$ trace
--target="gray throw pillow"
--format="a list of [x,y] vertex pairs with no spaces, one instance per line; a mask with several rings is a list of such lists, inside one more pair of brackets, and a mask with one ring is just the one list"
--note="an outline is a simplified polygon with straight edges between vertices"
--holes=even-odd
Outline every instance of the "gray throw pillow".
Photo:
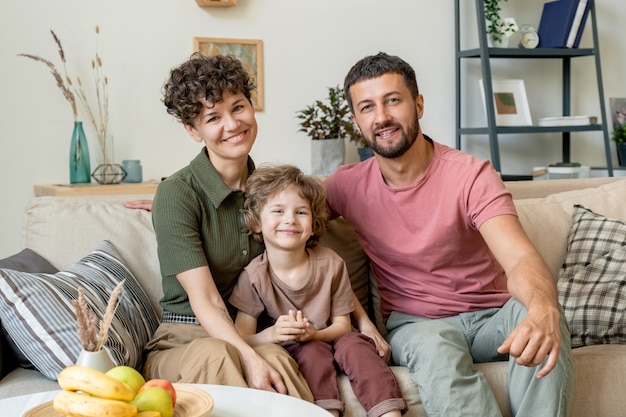
[[27,273],[6,269],[0,270],[0,318],[9,336],[37,369],[50,379],[56,379],[59,372],[65,367],[76,362],[82,347],[78,334],[74,307],[71,302],[77,298],[79,286],[84,290],[85,298],[99,320],[103,315],[112,290],[121,281],[126,280],[109,332],[106,344],[116,364],[140,368],[143,360],[143,348],[152,336],[159,322],[147,296],[110,242],[104,240],[97,248],[78,262],[65,270],[54,274]]

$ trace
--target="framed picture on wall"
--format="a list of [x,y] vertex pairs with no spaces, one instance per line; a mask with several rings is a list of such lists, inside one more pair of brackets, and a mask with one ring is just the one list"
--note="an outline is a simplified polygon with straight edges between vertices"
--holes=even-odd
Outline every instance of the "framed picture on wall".
[[262,40],[234,39],[194,37],[194,51],[200,52],[206,55],[232,55],[240,60],[246,70],[250,73],[254,80],[257,88],[252,94],[252,102],[255,110],[259,111],[263,110],[264,105],[263,82],[263,61]]
[[[492,86],[496,125],[501,126],[532,126],[532,121],[525,89],[524,81],[519,79],[512,79],[508,80],[492,80]],[[482,78],[479,83],[484,105],[486,112],[485,92]]]

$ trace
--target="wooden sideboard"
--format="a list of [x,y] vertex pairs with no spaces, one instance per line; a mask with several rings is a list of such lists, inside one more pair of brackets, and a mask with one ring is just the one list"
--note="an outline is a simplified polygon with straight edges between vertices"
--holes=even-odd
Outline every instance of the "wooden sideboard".
[[34,186],[34,192],[37,197],[44,196],[82,196],[105,195],[150,194],[154,194],[159,183],[158,181],[150,181],[141,183],[125,183],[105,185],[95,184],[46,184]]

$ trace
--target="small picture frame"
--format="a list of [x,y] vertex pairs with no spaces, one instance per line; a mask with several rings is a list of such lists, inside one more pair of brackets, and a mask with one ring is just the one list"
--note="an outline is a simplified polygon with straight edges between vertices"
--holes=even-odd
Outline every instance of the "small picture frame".
[[[532,121],[525,89],[524,81],[520,79],[509,79],[505,80],[492,80],[492,85],[495,115],[497,126],[532,126]],[[486,112],[485,91],[483,81],[480,78],[479,83],[484,103]]]
[[613,123],[613,127],[614,129],[623,125],[626,124],[626,98],[610,98],[609,101],[610,103],[611,119]]
[[255,110],[262,111],[264,107],[263,68],[263,53],[261,40],[237,39],[194,37],[194,51],[202,53],[209,56],[218,55],[231,55],[237,58],[241,61],[243,66],[250,74],[253,78],[257,87],[252,93],[252,102]]

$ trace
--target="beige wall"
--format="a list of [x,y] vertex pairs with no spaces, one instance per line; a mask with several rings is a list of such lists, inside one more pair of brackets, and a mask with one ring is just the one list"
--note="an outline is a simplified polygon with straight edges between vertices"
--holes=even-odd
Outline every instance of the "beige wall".
[[[190,55],[194,36],[264,40],[265,110],[258,113],[260,132],[252,155],[258,163],[272,161],[294,163],[309,171],[309,141],[298,129],[294,112],[324,95],[327,87],[340,83],[350,66],[359,58],[382,50],[401,56],[415,66],[427,107],[421,127],[436,140],[454,147],[454,49],[453,2],[425,0],[320,0],[307,2],[299,0],[241,0],[235,8],[199,8],[193,0],[84,0],[32,1],[0,0],[0,187],[0,257],[8,256],[21,248],[22,210],[33,197],[33,183],[68,183],[67,160],[73,120],[68,106],[44,65],[15,56],[19,53],[34,53],[58,62],[58,55],[48,30],[53,28],[62,40],[70,67],[85,81],[91,76],[89,62],[95,50],[94,26],[100,25],[99,49],[110,84],[110,130],[115,136],[115,159],[141,159],[145,179],[160,178],[186,164],[198,152],[198,145],[190,140],[174,119],[167,115],[160,101],[160,90],[169,70]],[[626,97],[624,84],[626,28],[620,16],[626,15],[626,3],[621,0],[605,0],[597,3],[606,96]],[[546,89],[558,96],[560,73],[558,63],[532,62],[497,62],[502,78],[525,78],[533,117],[549,116],[552,108],[560,108],[560,101],[541,96]],[[518,137],[504,139],[502,145],[504,173],[529,173],[532,166],[550,163],[560,159],[559,139]],[[574,61],[574,82],[582,88],[574,96],[573,112],[580,114],[599,114],[592,61],[588,59],[578,68]],[[604,164],[600,136],[575,138],[573,159],[592,165]],[[514,16],[519,23],[538,24],[543,1],[534,0],[502,2],[506,14]],[[463,68],[474,77],[464,88],[476,96],[464,103],[472,110],[468,120],[479,123],[483,116],[477,85],[478,67],[472,62]],[[484,137],[467,142],[467,150],[484,158],[490,155]],[[463,42],[472,47],[473,1],[461,0],[472,7],[464,13],[472,23]],[[93,131],[87,126],[93,160],[96,149]],[[348,145],[348,160],[356,160],[356,150]],[[536,150],[547,142],[548,151]],[[590,29],[582,44],[588,43]]]

